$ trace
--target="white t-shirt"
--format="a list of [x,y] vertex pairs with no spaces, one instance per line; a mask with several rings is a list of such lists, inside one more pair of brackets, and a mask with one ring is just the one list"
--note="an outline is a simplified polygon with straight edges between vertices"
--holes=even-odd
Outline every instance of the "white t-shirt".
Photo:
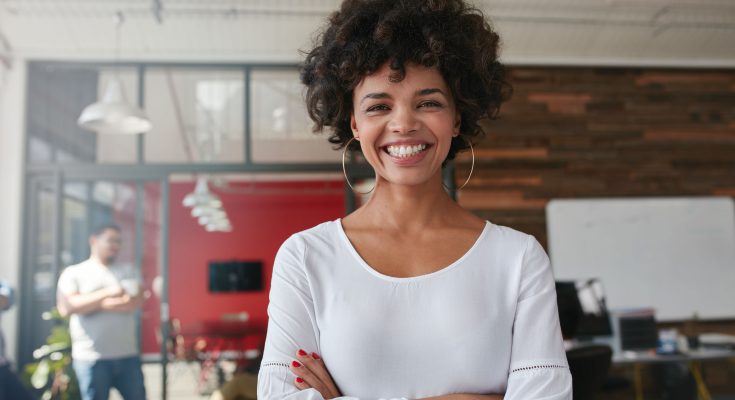
[[[138,354],[135,312],[121,312],[98,311],[83,315],[72,314],[70,318],[70,333],[72,341],[72,355],[74,359],[91,361],[101,359],[112,359],[133,356]],[[140,282],[139,273],[130,265],[105,266],[95,262],[88,260],[81,263],[67,267],[59,277],[58,286],[59,292],[68,295],[74,293],[85,294],[100,289],[113,286],[125,287],[120,283],[124,280],[133,280]]]
[[299,348],[319,353],[345,399],[407,398],[412,399],[456,393],[505,394],[505,400],[572,399],[572,386],[559,325],[554,281],[548,256],[533,236],[488,221],[482,233],[468,252],[449,266],[430,274],[406,278],[391,277],[375,271],[361,258],[348,239],[338,219],[293,235],[280,248],[274,263],[268,311],[269,319],[265,348],[258,379],[258,399],[323,399],[315,389],[299,390],[294,383],[295,376],[288,367]]

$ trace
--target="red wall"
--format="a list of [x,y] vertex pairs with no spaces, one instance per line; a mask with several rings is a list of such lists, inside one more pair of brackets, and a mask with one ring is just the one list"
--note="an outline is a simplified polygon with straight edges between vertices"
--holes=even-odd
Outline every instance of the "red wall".
[[[245,311],[250,314],[251,321],[264,326],[267,322],[267,308],[273,260],[282,242],[292,234],[328,220],[332,220],[344,215],[343,183],[339,181],[304,182],[259,182],[252,193],[242,189],[250,187],[248,183],[229,185],[238,188],[237,193],[212,190],[220,196],[234,229],[228,233],[207,233],[190,214],[190,209],[181,205],[182,198],[194,189],[193,183],[170,183],[169,245],[169,285],[170,317],[179,319],[183,328],[201,321],[221,319],[222,314]],[[258,292],[209,294],[207,287],[208,262],[212,260],[229,260],[234,259],[263,261],[264,290]],[[158,323],[157,296],[153,297],[146,302],[143,342],[143,353],[159,353],[160,346],[156,342],[153,327]],[[151,283],[146,273],[147,287]]]

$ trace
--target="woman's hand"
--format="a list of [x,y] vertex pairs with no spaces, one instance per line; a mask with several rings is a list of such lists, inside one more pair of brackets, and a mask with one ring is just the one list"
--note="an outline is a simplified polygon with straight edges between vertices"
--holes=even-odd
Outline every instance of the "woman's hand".
[[[334,383],[322,359],[315,353],[308,354],[305,350],[299,349],[296,355],[297,360],[292,362],[289,369],[296,375],[295,382],[296,387],[301,390],[313,388],[320,392],[324,399],[331,399],[342,395]],[[452,394],[450,395],[439,396],[422,399],[423,400],[503,400],[503,395],[492,394],[488,395],[472,394]]]
[[320,392],[324,399],[330,399],[342,396],[334,383],[322,359],[315,353],[309,354],[300,348],[296,355],[298,361],[293,361],[289,368],[296,376],[295,383],[296,387],[302,390],[310,388],[313,388]]

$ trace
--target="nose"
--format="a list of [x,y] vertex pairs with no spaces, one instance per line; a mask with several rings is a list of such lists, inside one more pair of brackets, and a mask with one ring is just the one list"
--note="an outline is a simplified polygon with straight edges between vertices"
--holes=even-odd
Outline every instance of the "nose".
[[391,132],[401,134],[406,134],[415,132],[418,130],[420,123],[414,114],[412,107],[394,107],[393,117],[389,122],[388,126]]

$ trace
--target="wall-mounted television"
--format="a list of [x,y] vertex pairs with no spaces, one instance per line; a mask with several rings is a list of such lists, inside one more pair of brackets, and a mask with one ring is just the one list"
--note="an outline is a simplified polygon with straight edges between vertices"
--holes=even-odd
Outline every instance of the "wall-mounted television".
[[253,291],[259,291],[263,289],[262,261],[250,261],[232,260],[230,261],[210,261],[208,267],[208,288],[210,293],[244,292]]

